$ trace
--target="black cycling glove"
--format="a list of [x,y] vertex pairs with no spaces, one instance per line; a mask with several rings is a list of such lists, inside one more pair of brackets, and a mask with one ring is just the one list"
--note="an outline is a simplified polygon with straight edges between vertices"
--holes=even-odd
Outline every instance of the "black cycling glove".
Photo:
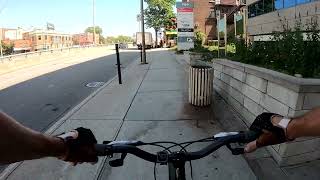
[[265,146],[278,144],[283,143],[290,140],[286,138],[286,129],[276,126],[272,123],[272,117],[276,116],[280,116],[280,115],[273,113],[263,113],[256,117],[256,118],[250,127],[250,130],[257,132],[259,135],[259,137],[256,142],[257,147],[261,147]]
[[86,129],[86,128],[81,127],[67,133],[62,134],[56,137],[63,139],[66,144],[67,148],[67,152],[65,156],[60,158],[65,161],[74,162],[74,163],[91,162],[97,162],[98,160],[94,147],[94,146],[97,142],[97,141],[94,135],[90,129]]

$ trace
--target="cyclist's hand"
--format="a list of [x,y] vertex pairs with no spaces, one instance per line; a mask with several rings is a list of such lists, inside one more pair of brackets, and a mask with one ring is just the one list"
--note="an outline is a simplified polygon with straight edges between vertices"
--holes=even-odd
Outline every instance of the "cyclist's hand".
[[292,139],[288,138],[286,130],[286,128],[288,124],[287,123],[285,127],[282,122],[281,124],[280,122],[283,118],[283,117],[277,114],[271,113],[263,113],[256,117],[250,128],[250,130],[257,132],[259,135],[258,139],[254,141],[247,144],[245,148],[245,152],[249,153],[254,151],[258,148],[261,147],[283,143]]
[[66,152],[63,156],[59,158],[65,161],[74,163],[74,165],[85,162],[96,163],[98,160],[98,158],[94,148],[94,146],[97,142],[97,141],[94,135],[90,129],[88,129],[80,127],[74,130],[56,137],[63,139],[66,145]]

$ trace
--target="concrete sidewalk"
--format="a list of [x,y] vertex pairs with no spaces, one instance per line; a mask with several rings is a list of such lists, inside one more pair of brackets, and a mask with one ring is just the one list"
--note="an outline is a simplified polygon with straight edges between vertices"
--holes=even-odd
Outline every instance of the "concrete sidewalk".
[[[170,51],[162,49],[148,52],[148,65],[140,65],[138,60],[132,64],[123,73],[123,85],[118,84],[116,77],[89,97],[70,112],[47,132],[55,134],[82,126],[92,129],[100,143],[104,140],[139,140],[147,142],[158,141],[169,141],[182,142],[209,137],[224,130],[233,130],[237,131],[246,129],[240,118],[219,96],[215,94],[215,102],[213,106],[206,108],[199,108],[189,105],[187,97],[187,74],[185,65],[176,60],[176,55]],[[107,179],[114,180],[153,179],[153,164],[128,154],[123,167],[111,168],[105,158],[100,158],[99,163],[95,165],[84,164],[73,167],[67,163],[51,158],[23,162],[16,167],[14,171],[7,171],[2,178],[12,180],[20,179],[33,180],[57,180],[66,179],[71,180]],[[193,179],[220,179],[224,180],[237,179],[262,179],[263,174],[252,170],[243,156],[232,156],[228,149],[224,147],[207,157],[193,162]],[[168,179],[167,166],[157,166],[157,179]],[[271,156],[263,149],[251,156],[252,162],[259,157],[266,158]],[[196,150],[206,145],[201,143],[191,147],[187,150]],[[154,152],[161,150],[153,147],[144,148]],[[187,163],[186,174],[190,180],[190,169]],[[261,171],[271,173],[269,169]],[[278,171],[273,174],[277,175]]]

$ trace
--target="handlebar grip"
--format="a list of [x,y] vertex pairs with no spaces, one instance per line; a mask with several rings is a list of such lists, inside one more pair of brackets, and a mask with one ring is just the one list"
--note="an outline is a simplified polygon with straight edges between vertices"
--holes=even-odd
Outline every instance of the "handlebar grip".
[[259,137],[259,134],[256,132],[252,131],[248,131],[244,133],[244,142],[247,143],[251,142],[255,140]]
[[97,154],[97,156],[106,156],[107,154],[107,149],[105,144],[95,144],[95,147],[94,147]]

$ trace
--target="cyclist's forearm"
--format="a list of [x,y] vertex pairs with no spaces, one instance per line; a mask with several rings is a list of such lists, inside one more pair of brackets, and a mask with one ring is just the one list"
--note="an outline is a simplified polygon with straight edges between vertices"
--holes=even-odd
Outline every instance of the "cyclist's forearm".
[[320,108],[316,108],[314,109],[300,117],[294,118],[288,126],[288,134],[289,138],[295,139],[296,138],[308,136],[320,136]]
[[0,158],[0,163],[3,164],[11,163],[20,161],[40,158],[48,156],[58,156],[62,155],[65,151],[65,146],[63,142],[59,139],[47,136],[35,131],[25,127],[4,113],[0,112]]

